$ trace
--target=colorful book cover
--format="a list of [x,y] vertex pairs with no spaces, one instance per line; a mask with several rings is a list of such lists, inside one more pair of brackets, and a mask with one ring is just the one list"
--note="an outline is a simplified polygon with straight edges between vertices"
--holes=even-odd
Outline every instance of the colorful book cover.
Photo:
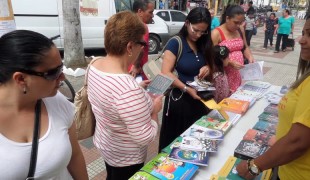
[[170,154],[173,148],[176,147],[180,147],[180,145],[182,141],[183,138],[180,136],[178,136],[174,141],[167,146],[168,147],[163,148],[161,152],[165,153]]
[[278,105],[276,104],[271,104],[271,103],[266,107],[264,108],[264,112],[271,114],[275,116],[278,116]]
[[237,100],[248,101],[250,103],[249,106],[250,107],[256,102],[256,98],[252,96],[249,96],[236,93],[233,93],[229,98],[235,99]]
[[237,89],[238,90],[233,93],[234,94],[243,96],[247,96],[252,97],[256,99],[260,98],[262,95],[262,93],[261,92],[257,92],[244,89],[242,89],[241,87]]
[[248,110],[250,103],[247,101],[238,100],[230,98],[226,98],[222,100],[219,104],[225,111],[229,111],[240,114],[243,114]]
[[152,175],[151,174],[144,171],[139,170],[139,171],[134,174],[129,180],[160,180],[160,179]]
[[177,147],[173,148],[169,156],[169,158],[180,161],[185,162],[186,162],[198,165],[204,166],[208,166],[209,157],[209,153],[205,151],[183,150],[185,149],[175,148]]
[[257,87],[266,89],[270,87],[272,85],[270,83],[261,81],[249,81],[244,84],[247,85],[248,85]]
[[195,122],[195,124],[199,125],[203,127],[214,129],[220,130],[224,132],[225,133],[232,127],[232,123],[229,121],[224,119],[218,118],[209,117],[208,115],[206,116],[204,116]]
[[265,144],[261,144],[257,142],[250,140],[241,140],[239,144],[235,150],[234,152],[234,156],[238,158],[247,160],[248,159],[252,159],[257,157],[261,155],[268,150],[269,146]]
[[220,141],[212,139],[199,139],[194,137],[188,136],[184,136],[186,137],[183,137],[180,147],[180,149],[190,150],[199,151],[213,152],[217,152],[218,148],[218,143],[219,145]]
[[267,121],[271,123],[277,124],[279,120],[278,116],[270,114],[271,113],[264,112],[262,113],[258,116],[259,120]]
[[[236,167],[242,160],[238,158],[231,156],[227,159],[227,160],[224,165],[220,170],[217,175],[218,175],[218,179],[215,178],[214,180],[243,180],[243,178],[239,176],[237,172]],[[272,170],[271,169],[267,169],[269,170],[266,170],[261,173],[256,178],[255,176],[254,180],[268,180],[270,179],[272,174]]]
[[189,136],[194,137],[200,139],[212,139],[223,140],[224,136],[224,135],[223,131],[209,128],[203,127],[199,125],[195,124],[193,124],[184,132],[181,135],[182,138],[186,136]]
[[257,142],[261,144],[266,144],[270,146],[271,146],[276,142],[276,138],[274,134],[271,134],[267,132],[261,131],[254,129],[248,129],[248,130],[243,137],[243,140],[251,140]]
[[[232,123],[231,124],[232,126],[236,125],[239,120],[240,120],[241,116],[241,114],[233,113],[234,112],[229,112],[227,111],[226,113],[228,117],[227,120]],[[217,119],[225,119],[227,118],[223,118],[223,117],[217,110],[213,110],[206,116],[211,117]]]
[[267,121],[264,121],[260,120],[254,125],[253,129],[255,129],[267,132],[273,134],[277,133],[276,132],[276,130],[277,124],[271,123]]
[[146,172],[159,179],[164,180],[172,179],[177,180],[187,180],[191,179],[191,178],[198,169],[198,166],[195,165],[190,163],[182,162],[171,159],[167,156],[169,155],[165,153],[160,153],[150,161],[144,166],[140,170]]

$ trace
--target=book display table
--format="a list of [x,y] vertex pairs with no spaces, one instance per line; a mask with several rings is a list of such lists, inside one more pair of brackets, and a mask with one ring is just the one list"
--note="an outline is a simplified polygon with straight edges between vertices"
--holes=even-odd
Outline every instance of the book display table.
[[[238,123],[231,128],[225,135],[223,142],[219,145],[217,153],[210,153],[209,165],[206,167],[200,166],[193,178],[195,180],[203,180],[210,179],[211,175],[217,173],[222,167],[226,161],[229,157],[234,155],[234,151],[237,146],[242,139],[247,130],[252,128],[258,120],[258,116],[262,113],[265,107],[269,104],[268,100],[262,98],[257,100],[254,104],[241,118]],[[280,92],[281,86],[270,86],[267,92]]]
[[[285,93],[280,93],[282,87],[278,86],[269,85],[263,88],[252,92],[247,90],[254,87],[248,84],[246,90],[245,85],[234,94],[236,97],[241,98],[248,93],[253,94],[258,93],[258,96],[255,95],[255,100],[247,102],[250,107],[242,116],[240,114],[230,113],[226,110],[227,121],[223,120],[223,124],[217,121],[218,124],[213,124],[213,129],[211,124],[217,122],[213,120],[209,121],[209,116],[212,120],[212,116],[217,113],[222,114],[221,112],[224,106],[221,106],[222,108],[210,112],[207,116],[203,116],[198,120],[178,137],[168,146],[162,150],[163,154],[162,156],[158,156],[152,160],[131,178],[132,180],[141,179],[142,176],[152,180],[155,179],[180,179],[189,180],[187,179],[202,180],[217,178],[213,175],[221,176],[221,178],[229,176],[222,173],[223,171],[222,167],[226,164],[227,160],[233,158],[234,155],[241,159],[245,159],[237,156],[245,155],[243,149],[239,149],[239,147],[245,148],[245,152],[254,152],[258,149],[253,147],[251,144],[246,147],[239,145],[250,128],[254,132],[253,128],[259,120],[259,117],[263,117],[262,113],[265,112],[265,108],[272,102],[276,102],[274,98],[270,97],[281,97]],[[163,169],[162,166],[167,166],[167,163],[176,169],[170,171],[167,168]],[[221,138],[215,138],[214,136],[217,131],[221,132]],[[189,168],[184,168],[190,165],[186,163],[196,164]],[[267,83],[255,82],[263,86]],[[231,99],[229,103],[223,104],[229,107],[230,102],[233,103]],[[185,164],[179,164],[176,162],[186,162]],[[248,135],[247,137],[249,138],[256,135]],[[231,171],[235,174],[232,169],[232,166],[229,166]],[[210,143],[212,138],[215,143]],[[211,146],[210,144],[218,144],[215,146]],[[279,102],[280,98],[277,98],[277,103]],[[182,173],[177,174],[181,169]],[[238,151],[234,151],[238,146]],[[272,109],[276,112],[277,112],[277,109]],[[158,173],[164,176],[158,176]],[[142,173],[149,174],[146,176]],[[248,156],[252,158],[256,156]],[[269,173],[266,177],[270,177]],[[220,104],[227,99],[224,99]],[[207,143],[206,139],[210,140]],[[248,141],[252,142],[250,138]],[[265,150],[269,148],[270,147],[266,147]]]

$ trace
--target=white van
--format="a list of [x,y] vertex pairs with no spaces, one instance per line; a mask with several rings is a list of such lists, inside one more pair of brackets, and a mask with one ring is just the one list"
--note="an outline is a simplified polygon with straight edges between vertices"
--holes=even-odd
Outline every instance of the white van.
[[[36,31],[41,33],[48,37],[58,37],[54,41],[58,48],[63,49],[63,23],[62,0],[11,0],[17,29],[26,29]],[[132,6],[133,0],[79,0],[80,5],[79,9],[82,31],[82,35],[84,48],[104,48],[104,29],[109,17],[119,11],[126,10],[130,10]],[[157,53],[161,45],[166,43],[169,38],[169,31],[167,25],[162,19],[155,15],[151,24],[148,24],[150,36],[149,45],[150,43],[149,53]]]

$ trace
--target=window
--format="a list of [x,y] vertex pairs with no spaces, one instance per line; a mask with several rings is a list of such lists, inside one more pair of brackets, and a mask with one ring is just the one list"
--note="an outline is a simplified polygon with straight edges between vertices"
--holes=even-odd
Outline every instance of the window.
[[155,15],[157,15],[165,21],[170,21],[170,19],[169,12],[167,11],[159,11],[161,12],[157,12],[157,14]]
[[124,11],[126,10],[130,10],[128,11],[132,10],[132,8],[133,0],[116,0],[115,2],[116,12]]
[[181,22],[185,22],[186,18],[186,15],[180,12],[172,11],[170,12],[171,14],[172,21]]

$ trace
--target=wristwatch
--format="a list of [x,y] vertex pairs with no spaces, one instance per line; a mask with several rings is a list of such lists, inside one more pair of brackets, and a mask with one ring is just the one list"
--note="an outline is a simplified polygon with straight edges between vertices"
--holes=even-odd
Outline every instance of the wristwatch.
[[182,90],[183,93],[187,92],[187,88],[188,90],[187,86],[184,86],[184,88]]
[[253,176],[258,176],[261,172],[260,168],[254,163],[254,159],[249,160],[251,159],[247,160],[248,165],[248,169],[249,173]]

